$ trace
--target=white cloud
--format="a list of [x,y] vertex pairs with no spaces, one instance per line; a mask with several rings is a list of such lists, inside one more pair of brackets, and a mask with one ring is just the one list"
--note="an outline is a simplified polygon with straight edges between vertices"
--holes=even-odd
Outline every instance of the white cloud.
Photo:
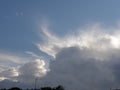
[[[112,34],[110,33],[105,32],[105,29],[100,27],[101,26],[97,25],[89,27],[86,28],[81,30],[81,28],[77,34],[72,34],[72,35],[70,34],[66,36],[61,38],[62,37],[57,37],[57,36],[49,32],[47,26],[43,25],[45,26],[40,29],[42,29],[44,34],[43,34],[45,38],[44,37],[44,42],[42,43],[38,43],[37,46],[40,50],[54,57],[55,57],[56,54],[63,48],[73,47],[76,46],[80,48],[81,50],[84,49],[92,50],[100,54],[103,53],[109,53],[108,55],[110,54],[109,50],[116,49],[120,49],[120,38],[119,33],[115,33],[118,32],[115,30],[120,30],[116,28]],[[99,57],[97,56],[96,55],[95,53],[95,56],[96,57]],[[101,57],[100,55],[99,59]],[[106,59],[108,57],[107,55]]]
[[13,68],[9,67],[9,68],[1,72],[0,73],[0,80],[3,80],[8,79],[14,81],[16,80],[16,78],[19,74],[17,68]]
[[19,68],[19,76],[18,77],[19,81],[23,82],[32,83],[33,83],[33,82],[36,77],[39,78],[44,77],[47,73],[47,69],[46,69],[44,60],[36,59],[38,60],[31,61],[25,64]]
[[0,75],[0,76],[5,77],[13,77],[18,76],[18,72],[17,69],[13,68],[10,68],[6,70],[1,72]]
[[120,43],[119,28],[114,28],[112,32],[107,32],[107,30],[99,25],[94,25],[83,29],[79,29],[78,33],[66,35],[65,37],[59,37],[49,32],[48,28],[44,25],[42,28],[44,37],[43,38],[44,42],[40,43],[37,43],[37,47],[42,51],[48,54],[49,55],[54,57],[55,61],[51,62],[50,63],[50,72],[40,81],[41,85],[50,86],[54,86],[60,84],[64,86],[69,90],[73,90],[73,89],[77,90],[81,89],[86,90],[92,89],[90,90],[104,90],[116,87],[118,87],[120,83],[120,77],[119,79],[120,72],[118,69],[120,65],[119,58],[120,60],[120,54],[119,56],[120,50]]
[[[0,71],[5,73],[1,73],[1,77],[0,78],[1,80],[10,78],[13,79],[15,75],[15,80],[17,80],[25,84],[32,85],[31,83],[34,83],[35,78],[38,77],[38,83],[42,86],[56,86],[60,84],[64,86],[66,89],[71,90],[75,89],[76,90],[89,90],[87,89],[96,90],[104,90],[117,87],[120,85],[120,77],[119,79],[120,73],[120,54],[119,56],[120,50],[120,43],[119,28],[114,28],[112,32],[107,32],[107,30],[98,25],[95,25],[81,29],[76,33],[72,34],[69,34],[63,37],[59,37],[54,34],[49,32],[47,25],[43,25],[42,28],[42,33],[43,39],[44,41],[36,44],[39,50],[53,57],[55,59],[52,61],[50,61],[49,66],[50,71],[48,73],[48,69],[46,67],[46,63],[42,58],[34,60],[32,60],[28,62],[23,62],[21,63],[21,58],[17,57],[16,56],[14,60],[14,55],[12,55],[13,57],[7,55],[0,56],[1,59],[5,59],[2,62],[6,65],[10,66],[4,62],[4,61],[17,64],[20,64],[20,67],[15,69],[8,69],[8,67],[3,67],[5,66],[0,65]],[[33,52],[29,51],[25,52],[33,57],[38,58],[39,58],[39,55],[38,55]],[[11,73],[8,75],[7,77],[7,73]]]
[[27,59],[24,57],[19,56],[14,54],[6,53],[2,53],[1,51],[0,56],[0,78],[3,78],[1,80],[5,79],[9,79],[13,77],[11,76],[17,76],[18,75],[17,68],[18,70],[18,66],[25,64],[27,61],[28,63],[28,59]]
[[0,59],[1,63],[5,63],[3,64],[7,63],[5,64],[10,63],[18,64],[22,64],[26,62],[27,62],[27,60],[25,61],[26,58],[24,58],[20,56],[13,54],[4,53],[0,53]]
[[27,77],[33,78],[36,77],[42,77],[47,74],[46,63],[45,64],[44,60],[38,60],[41,59],[40,56],[37,55],[32,52],[26,52],[26,53],[31,55],[36,58],[40,58],[35,60],[30,60],[29,56],[28,58],[24,56],[19,55],[10,53],[4,53],[6,52],[2,53],[1,51],[0,56],[0,80],[8,79],[14,81],[16,80],[17,81],[21,80],[26,78],[27,80]]
[[41,57],[33,52],[29,51],[27,51],[24,53],[31,55],[33,57],[37,58],[41,58]]
[[[34,83],[33,82],[36,77],[38,78],[41,78],[45,76],[47,74],[48,70],[47,70],[45,61],[41,59],[31,60],[28,61],[28,60],[22,57],[15,56],[3,55],[6,56],[8,57],[3,57],[2,55],[2,58],[0,58],[1,60],[2,59],[1,63],[2,63],[0,66],[0,81],[2,81],[6,79],[11,81],[15,81],[23,83],[28,83],[26,84],[30,83]],[[24,61],[26,62],[21,62]],[[11,58],[8,58],[9,57]],[[24,60],[21,60],[22,59]],[[7,61],[4,61],[5,60]],[[5,62],[2,62],[3,61]]]

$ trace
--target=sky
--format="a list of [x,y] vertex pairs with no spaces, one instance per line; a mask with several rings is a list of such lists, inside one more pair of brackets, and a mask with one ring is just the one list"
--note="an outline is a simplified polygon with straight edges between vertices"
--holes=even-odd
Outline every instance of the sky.
[[106,90],[112,88],[120,88],[120,54],[119,56],[120,50],[120,9],[119,0],[58,0],[0,0],[0,88],[8,88],[16,86],[23,88],[34,88],[35,79],[37,82],[37,88],[47,86],[53,86],[61,85],[67,90],[90,90]]

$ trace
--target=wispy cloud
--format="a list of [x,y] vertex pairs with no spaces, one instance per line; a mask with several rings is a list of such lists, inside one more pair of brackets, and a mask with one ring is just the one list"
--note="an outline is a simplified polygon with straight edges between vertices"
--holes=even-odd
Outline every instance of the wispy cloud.
[[0,53],[0,58],[1,62],[5,62],[6,63],[11,62],[17,64],[22,64],[26,62],[24,59],[26,59],[19,56],[5,53]]
[[77,34],[69,34],[64,37],[59,37],[49,32],[48,27],[44,25],[43,24],[42,28],[41,28],[44,34],[43,34],[45,38],[44,37],[45,41],[42,43],[38,43],[37,46],[40,50],[54,57],[55,57],[56,54],[63,48],[72,47],[76,46],[80,48],[81,49],[86,49],[84,48],[91,50],[98,51],[96,52],[102,53],[106,52],[109,53],[109,50],[116,49],[120,49],[120,45],[119,40],[120,42],[120,37],[118,31],[120,29],[116,28],[114,29],[112,34],[108,32],[105,31],[105,28],[100,27],[100,25],[96,25],[96,24],[94,25],[83,29],[81,30],[80,28]]
[[43,58],[33,52],[29,51],[26,51],[25,53],[31,55],[32,57],[39,58]]

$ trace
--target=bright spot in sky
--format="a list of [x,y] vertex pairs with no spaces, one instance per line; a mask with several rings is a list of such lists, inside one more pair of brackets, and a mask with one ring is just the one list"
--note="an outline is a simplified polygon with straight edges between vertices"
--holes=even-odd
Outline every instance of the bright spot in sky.
[[111,42],[115,48],[120,48],[120,37],[116,37],[115,35],[115,37],[111,36]]

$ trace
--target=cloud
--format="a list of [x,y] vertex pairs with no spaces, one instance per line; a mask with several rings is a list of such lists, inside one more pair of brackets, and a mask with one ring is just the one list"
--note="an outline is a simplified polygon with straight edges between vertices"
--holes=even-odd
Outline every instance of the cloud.
[[41,57],[33,52],[29,51],[27,51],[24,53],[31,55],[33,57],[37,58],[41,58]]
[[90,90],[88,89],[97,90],[104,90],[112,88],[116,88],[119,87],[120,81],[119,74],[120,76],[120,72],[119,68],[120,64],[119,58],[120,60],[120,54],[119,56],[120,50],[120,43],[119,45],[120,39],[119,32],[119,28],[114,28],[111,32],[107,32],[107,29],[102,27],[99,25],[94,25],[79,30],[78,32],[73,34],[69,34],[64,37],[59,37],[49,32],[48,27],[45,26],[41,28],[44,34],[44,42],[40,43],[37,43],[37,45],[38,49],[46,53],[54,58],[54,59],[55,60],[50,62],[50,72],[44,77],[43,78],[39,83],[44,86],[55,86],[59,84],[63,85],[66,89],[71,90],[75,89],[78,90],[82,89],[85,90]]
[[77,34],[69,34],[64,37],[59,37],[49,32],[48,27],[44,25],[43,25],[41,29],[42,29],[43,33],[42,37],[44,34],[44,42],[42,43],[38,43],[36,44],[39,49],[40,50],[54,57],[55,57],[56,54],[63,48],[72,47],[76,46],[82,49],[87,48],[85,49],[96,51],[100,53],[105,53],[110,51],[108,50],[115,49],[119,49],[120,47],[120,42],[119,44],[120,39],[118,38],[120,38],[118,30],[120,29],[113,30],[115,31],[113,32],[112,33],[112,34],[108,32],[108,34],[105,30],[105,29],[100,27],[100,25],[94,25],[81,30],[81,29],[79,30]]
[[20,57],[20,56],[12,54],[4,53],[0,53],[0,57],[1,63],[9,63],[22,64],[26,62],[27,61],[22,60],[25,59]]
[[1,80],[9,79],[10,80],[15,81],[15,79],[19,74],[16,68],[12,68],[10,67],[9,69],[5,70],[4,69],[1,73],[0,71],[0,76]]
[[[34,78],[38,77],[39,78],[40,78],[46,75],[47,72],[46,65],[45,61],[41,59],[30,60],[29,57],[27,59],[25,56],[15,55],[17,54],[6,53],[2,53],[1,51],[0,56],[0,81],[6,80],[6,79],[11,81],[22,82],[20,83],[27,81],[25,82],[31,83],[31,82],[33,83]],[[41,58],[39,57],[33,53],[31,52],[26,52],[33,55],[34,56],[36,57],[34,58]],[[28,79],[29,77],[29,81]]]
[[[75,89],[77,90],[82,89],[86,90],[90,89],[97,90],[105,90],[114,87],[114,81],[115,79],[114,74],[108,66],[106,62],[97,60],[93,58],[87,58],[83,57],[85,53],[77,47],[68,47],[70,48],[65,48],[60,51],[56,56],[55,61],[50,63],[50,70],[51,70],[41,81],[42,84],[43,82],[43,85],[54,86],[59,85],[59,84],[64,86],[66,89],[71,90]],[[118,71],[117,73],[119,73]]]
[[18,86],[23,88],[27,88],[29,87],[34,88],[34,82],[36,78],[40,79],[44,77],[44,75],[45,77],[48,71],[47,67],[46,69],[46,64],[44,60],[40,59],[35,59],[37,60],[32,60],[31,62],[31,60],[21,65],[18,66],[20,67],[11,67],[9,66],[4,68],[4,66],[2,71],[1,69],[0,76],[0,80],[1,80],[0,84],[0,88],[9,88],[14,86]]
[[38,60],[31,61],[25,64],[19,68],[19,72],[18,81],[22,82],[26,83],[24,82],[30,83],[34,83],[32,82],[36,79],[34,78],[39,78],[44,77],[47,73],[47,69],[46,69],[44,60],[36,59]]
[[18,67],[28,62],[28,59],[19,55],[14,54],[10,53],[0,52],[0,77],[1,79],[0,80],[9,79],[13,80],[11,79],[15,80],[12,78],[18,76],[18,70],[16,69],[20,68]]
[[[66,89],[71,90],[75,89],[76,90],[90,90],[88,89],[97,90],[106,90],[112,88],[119,88],[120,82],[120,77],[119,79],[120,73],[120,54],[119,56],[120,50],[120,35],[119,28],[114,28],[108,32],[109,29],[104,28],[101,26],[97,24],[94,25],[85,27],[86,28],[78,29],[77,33],[68,34],[65,36],[59,37],[56,35],[50,32],[47,25],[44,25],[41,27],[42,31],[41,35],[42,33],[43,42],[39,43],[36,44],[37,48],[41,51],[53,57],[54,60],[49,61],[49,67],[46,66],[48,62],[46,63],[44,59],[41,58],[40,59],[38,55],[31,51],[27,51],[26,53],[31,55],[33,57],[37,58],[37,59],[28,61],[21,64],[21,61],[25,61],[25,59],[21,60],[21,58],[18,59],[18,56],[13,59],[11,56],[7,55],[7,57],[9,56],[10,58],[6,58],[6,56],[6,55],[2,55],[5,57],[0,56],[0,58],[5,60],[3,60],[3,64],[10,66],[4,62],[6,60],[6,62],[14,63],[16,65],[20,65],[18,68],[14,67],[9,69],[1,64],[0,69],[1,73],[0,74],[1,78],[0,79],[3,80],[5,77],[7,80],[1,82],[7,83],[11,83],[11,79],[17,80],[16,84],[19,82],[22,87],[25,85],[28,86],[33,86],[33,85],[35,78],[39,78],[37,80],[37,85],[44,86],[56,86],[60,84],[64,86],[65,88]],[[8,77],[10,81],[7,81],[8,79]],[[11,66],[13,65],[14,66],[12,63]],[[13,85],[15,84],[14,82]]]

